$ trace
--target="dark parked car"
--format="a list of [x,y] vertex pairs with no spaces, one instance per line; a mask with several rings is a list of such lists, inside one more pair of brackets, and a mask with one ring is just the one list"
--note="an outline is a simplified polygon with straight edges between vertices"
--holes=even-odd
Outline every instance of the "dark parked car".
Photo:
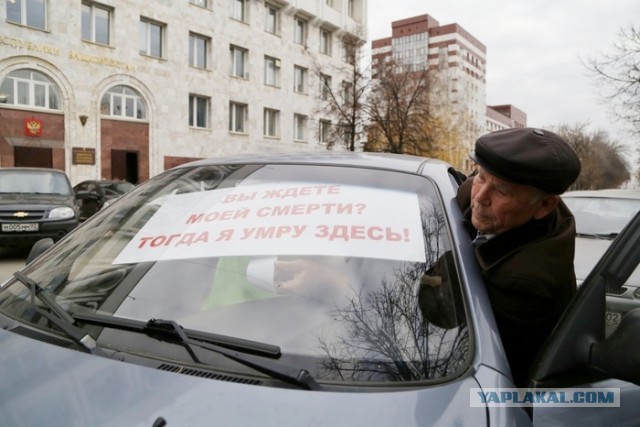
[[[3,426],[65,425],[188,426],[407,426],[630,425],[637,422],[640,376],[640,311],[631,309],[610,337],[605,339],[605,286],[621,287],[640,262],[640,215],[617,239],[581,287],[541,353],[531,378],[531,389],[517,398],[487,293],[455,197],[460,178],[446,163],[417,157],[358,153],[326,153],[257,157],[245,156],[198,161],[163,172],[133,189],[11,277],[0,288],[0,412]],[[438,297],[450,301],[442,323],[423,313],[423,300],[417,297],[421,279],[437,270],[440,281],[451,286]]]
[[127,181],[115,180],[87,180],[79,183],[73,188],[77,198],[81,201],[80,210],[80,220],[83,221],[87,219],[103,208],[107,206],[121,196],[135,187],[135,185]]
[[78,209],[76,200],[68,178],[64,171],[42,168],[25,168],[14,167],[0,169],[0,245],[5,246],[23,247],[31,245],[38,240],[44,238],[51,238],[55,241],[59,240],[78,225]]

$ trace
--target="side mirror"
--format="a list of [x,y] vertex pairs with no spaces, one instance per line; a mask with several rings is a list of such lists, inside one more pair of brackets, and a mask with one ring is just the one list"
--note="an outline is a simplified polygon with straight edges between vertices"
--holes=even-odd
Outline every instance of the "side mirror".
[[592,344],[591,348],[590,365],[595,368],[604,372],[618,379],[640,385],[640,352],[637,351],[640,346],[640,308],[636,308],[625,314],[617,328],[612,332],[610,336],[603,341]]
[[54,243],[53,239],[49,238],[44,238],[37,241],[32,247],[26,259],[26,263],[27,265],[51,247]]

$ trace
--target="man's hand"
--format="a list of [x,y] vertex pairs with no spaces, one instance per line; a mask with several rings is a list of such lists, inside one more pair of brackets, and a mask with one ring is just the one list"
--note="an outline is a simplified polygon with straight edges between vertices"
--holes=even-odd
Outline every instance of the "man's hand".
[[316,261],[304,259],[296,259],[294,260],[279,260],[275,261],[274,282],[275,286],[278,292],[295,294],[315,298],[325,299],[330,296],[346,296],[350,290],[348,277],[345,273],[341,271],[335,266],[329,265]]

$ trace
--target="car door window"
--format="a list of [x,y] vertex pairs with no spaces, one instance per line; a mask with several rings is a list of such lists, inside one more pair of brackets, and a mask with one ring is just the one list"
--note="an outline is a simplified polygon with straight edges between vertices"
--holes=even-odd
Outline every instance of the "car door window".
[[[613,242],[581,287],[536,361],[530,384],[533,390],[559,390],[570,400],[552,405],[533,405],[533,425],[574,425],[582,419],[590,425],[623,424],[635,425],[638,413],[636,402],[640,400],[640,359],[636,350],[640,345],[640,305],[637,298],[640,257],[640,213],[637,214]],[[607,397],[606,401],[589,401],[575,402],[576,393]]]

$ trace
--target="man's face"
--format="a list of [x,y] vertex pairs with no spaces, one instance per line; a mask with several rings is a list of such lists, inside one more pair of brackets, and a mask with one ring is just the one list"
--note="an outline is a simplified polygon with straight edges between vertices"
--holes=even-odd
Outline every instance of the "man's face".
[[531,219],[540,217],[544,196],[541,192],[530,186],[512,183],[499,178],[489,173],[479,166],[479,172],[474,178],[471,192],[472,224],[478,230],[487,234],[499,234],[524,224]]

